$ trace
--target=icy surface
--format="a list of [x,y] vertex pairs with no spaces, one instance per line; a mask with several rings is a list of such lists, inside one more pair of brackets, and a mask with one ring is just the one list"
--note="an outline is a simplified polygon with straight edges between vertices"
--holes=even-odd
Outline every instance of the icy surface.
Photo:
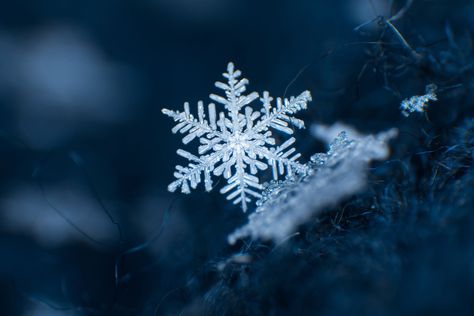
[[228,238],[229,243],[233,244],[239,239],[247,237],[254,239],[259,239],[279,241],[288,236],[296,230],[298,226],[306,221],[313,215],[327,208],[337,204],[340,200],[360,191],[366,184],[368,165],[371,160],[378,159],[385,159],[389,153],[387,142],[397,134],[395,128],[375,135],[361,136],[350,139],[345,132],[341,132],[331,143],[328,153],[313,155],[306,172],[292,177],[284,181],[274,181],[266,189],[258,203],[257,211],[249,216],[248,223],[231,234]]

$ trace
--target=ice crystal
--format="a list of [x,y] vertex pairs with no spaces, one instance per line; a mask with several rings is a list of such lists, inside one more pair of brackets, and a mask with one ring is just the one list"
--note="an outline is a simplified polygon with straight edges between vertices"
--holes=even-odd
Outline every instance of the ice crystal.
[[419,112],[424,112],[427,106],[429,101],[437,101],[436,89],[437,89],[436,85],[432,84],[426,86],[426,93],[420,96],[416,95],[402,101],[400,107],[400,109],[405,117],[407,117],[412,113],[416,111]]
[[320,140],[329,145],[341,132],[345,132],[347,138],[355,140],[355,139],[359,139],[363,137],[363,135],[359,133],[356,129],[342,122],[337,122],[331,125],[327,125],[315,123],[311,125],[311,133],[315,138]]
[[[350,139],[345,132],[341,132],[331,143],[328,153],[316,154],[312,156],[306,171],[282,181],[273,181],[262,194],[262,198],[257,203],[257,211],[249,216],[248,223],[238,229],[228,237],[229,243],[233,244],[239,239],[247,237],[258,239],[280,241],[291,234],[299,225],[305,222],[313,215],[335,205],[343,199],[362,190],[366,184],[368,165],[371,160],[387,158],[388,152],[387,141],[396,135],[397,131],[393,129],[376,135],[364,136],[360,135]],[[328,128],[327,130],[330,134],[334,129]],[[328,139],[325,134],[322,139]]]
[[181,149],[176,150],[179,155],[189,160],[188,165],[184,167],[178,165],[174,174],[176,180],[167,187],[172,193],[180,187],[183,193],[190,193],[190,188],[195,189],[204,177],[205,191],[212,191],[212,175],[219,176],[223,175],[228,183],[219,191],[235,204],[240,203],[244,213],[252,197],[260,198],[263,187],[257,176],[258,171],[271,167],[274,180],[285,173],[290,176],[296,173],[306,172],[307,166],[296,161],[300,156],[292,146],[296,139],[292,137],[278,146],[272,134],[272,129],[291,135],[293,131],[292,127],[303,128],[305,122],[292,116],[297,112],[307,108],[307,102],[311,101],[310,91],[305,91],[296,97],[276,98],[276,106],[272,106],[273,99],[266,90],[260,98],[262,104],[260,110],[256,111],[249,105],[260,97],[257,92],[244,94],[249,81],[244,78],[240,79],[241,72],[235,69],[233,63],[229,63],[223,76],[227,79],[227,83],[216,82],[215,86],[224,91],[224,96],[211,94],[210,99],[222,105],[226,111],[216,112],[216,106],[213,102],[208,105],[208,115],[206,119],[204,102],[198,101],[197,117],[190,113],[189,103],[184,103],[184,112],[162,109],[164,114],[174,119],[176,123],[171,132],[185,134],[182,140],[185,145],[197,138],[200,143],[197,156]]

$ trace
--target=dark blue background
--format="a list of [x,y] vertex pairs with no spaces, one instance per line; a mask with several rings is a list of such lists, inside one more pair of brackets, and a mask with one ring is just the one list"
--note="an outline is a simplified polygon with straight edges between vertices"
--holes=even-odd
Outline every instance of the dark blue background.
[[[211,285],[223,282],[214,266],[239,249],[226,246],[226,235],[245,220],[245,215],[216,193],[208,194],[201,187],[189,197],[165,191],[176,164],[182,162],[175,152],[182,145],[179,137],[171,134],[172,121],[161,114],[161,108],[180,109],[186,100],[194,107],[199,99],[206,101],[229,61],[233,61],[250,81],[250,89],[258,91],[269,90],[274,96],[293,95],[310,89],[314,100],[302,118],[308,123],[344,121],[365,132],[374,132],[395,126],[402,130],[394,157],[410,159],[406,154],[431,149],[424,136],[444,135],[472,114],[472,57],[467,39],[474,29],[474,6],[471,1],[416,1],[404,17],[395,22],[398,29],[425,59],[415,64],[398,39],[381,22],[403,6],[405,1],[382,1],[246,0],[40,1],[2,1],[0,8],[0,263],[0,314],[6,315],[173,315],[183,311],[191,315],[205,313],[194,305],[205,297],[217,305],[242,306],[221,293],[207,292]],[[423,115],[410,120],[403,119],[397,105],[404,98],[423,93],[425,85],[434,82],[447,91],[429,113],[429,124]],[[263,288],[253,288],[259,309],[232,310],[236,314],[290,314],[298,293],[270,293]],[[324,147],[314,141],[307,130],[299,133],[297,144],[305,158]],[[325,309],[318,304],[297,310],[312,315],[337,313],[337,301]],[[363,302],[370,302],[370,293],[357,299],[348,284],[347,295],[334,293],[332,297]],[[406,297],[397,292],[392,305],[403,309]],[[409,170],[422,179],[432,177],[425,169]],[[354,27],[378,17],[382,18],[355,32]],[[291,269],[289,262],[276,258],[273,264]],[[454,50],[449,31],[460,41]],[[304,276],[299,275],[288,282],[304,282]],[[206,313],[220,315],[225,314],[210,308]],[[381,50],[380,41],[388,43]]]

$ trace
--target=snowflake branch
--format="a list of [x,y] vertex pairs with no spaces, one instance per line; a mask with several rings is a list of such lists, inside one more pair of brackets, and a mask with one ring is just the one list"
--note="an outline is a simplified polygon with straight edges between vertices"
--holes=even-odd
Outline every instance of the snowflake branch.
[[259,182],[258,178],[245,172],[245,165],[240,156],[235,165],[236,171],[234,175],[230,178],[227,185],[223,187],[220,191],[221,194],[225,194],[231,192],[227,197],[227,200],[233,200],[233,204],[241,203],[242,212],[246,212],[247,208],[247,203],[251,201],[246,194],[252,195],[257,198],[261,198],[261,194],[251,189],[254,188],[260,191],[264,188],[262,186]]
[[299,173],[304,173],[308,171],[309,167],[306,165],[300,163],[296,160],[301,156],[298,152],[295,156],[290,157],[296,150],[292,147],[287,150],[285,150],[289,147],[295,142],[295,138],[292,137],[278,147],[270,149],[270,150],[264,147],[259,147],[260,154],[267,158],[268,164],[272,166],[273,177],[276,181],[278,179],[278,175],[283,175],[285,166],[287,170],[288,176],[291,176],[294,172]]
[[307,108],[307,103],[312,100],[311,95],[309,91],[305,91],[298,96],[287,99],[282,102],[281,98],[277,98],[277,106],[272,112],[270,103],[272,99],[268,97],[268,92],[264,92],[264,97],[262,100],[265,113],[264,118],[256,124],[251,132],[258,133],[271,127],[272,127],[281,131],[287,134],[291,134],[293,133],[292,129],[288,127],[288,122],[293,124],[298,128],[303,128],[304,124],[302,120],[290,117],[286,114],[293,114],[299,111]]
[[210,174],[216,164],[220,159],[219,152],[204,156],[200,158],[190,153],[180,149],[178,149],[177,154],[191,161],[185,168],[177,164],[174,175],[177,180],[168,185],[168,190],[173,193],[179,187],[181,187],[181,191],[186,194],[190,193],[190,187],[194,190],[201,181],[201,173],[204,173],[204,178],[205,188],[208,192],[212,190],[212,180]]
[[182,140],[184,144],[187,144],[197,137],[200,137],[206,134],[209,136],[219,136],[219,133],[217,133],[216,116],[215,104],[210,103],[208,107],[209,118],[210,124],[205,118],[203,102],[199,100],[198,105],[198,120],[190,113],[189,105],[188,101],[184,103],[184,112],[175,111],[164,108],[162,109],[162,113],[174,119],[175,122],[179,122],[172,128],[172,133],[177,134],[179,131],[181,134],[188,133]]

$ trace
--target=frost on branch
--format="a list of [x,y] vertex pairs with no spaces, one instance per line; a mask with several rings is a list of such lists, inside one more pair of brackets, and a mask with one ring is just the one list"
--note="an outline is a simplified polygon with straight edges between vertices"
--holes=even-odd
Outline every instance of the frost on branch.
[[437,89],[436,85],[432,84],[426,86],[426,93],[420,96],[416,95],[402,101],[400,107],[400,109],[405,117],[408,117],[411,113],[415,112],[424,112],[428,105],[428,101],[437,101],[436,89]]
[[[286,172],[287,176],[307,172],[307,167],[296,160],[301,156],[292,146],[296,139],[292,137],[277,146],[271,130],[277,130],[289,135],[293,134],[293,127],[304,128],[304,121],[292,117],[295,113],[306,108],[311,98],[309,91],[305,91],[298,96],[287,99],[277,98],[275,105],[272,98],[266,90],[261,97],[256,91],[245,95],[248,79],[240,78],[241,72],[235,69],[233,63],[228,63],[227,72],[222,75],[226,78],[226,83],[216,81],[215,86],[223,91],[224,95],[211,94],[210,98],[222,107],[224,111],[217,111],[216,104],[210,103],[206,108],[202,100],[197,103],[197,118],[191,113],[189,103],[184,103],[184,112],[162,109],[164,114],[174,119],[176,124],[172,130],[173,133],[180,133],[184,135],[182,140],[185,145],[196,139],[200,142],[196,156],[180,148],[176,153],[190,161],[186,167],[178,165],[174,174],[176,180],[167,187],[172,192],[180,188],[183,193],[189,193],[204,179],[205,191],[212,191],[212,176],[223,176],[228,183],[219,191],[235,204],[240,203],[244,213],[251,198],[260,198],[262,188],[257,173],[270,167],[275,181]],[[262,105],[258,112],[249,105],[258,98]]]
[[[311,216],[337,204],[343,199],[362,190],[366,184],[369,161],[376,159],[385,159],[389,153],[387,142],[397,134],[397,130],[393,129],[376,135],[363,136],[352,131],[353,139],[349,138],[345,132],[340,132],[338,136],[331,142],[327,153],[313,155],[308,165],[307,171],[281,181],[274,181],[266,188],[257,204],[257,211],[249,216],[248,223],[231,234],[228,238],[229,243],[233,244],[239,239],[247,237],[258,239],[280,241],[291,234],[299,225],[307,221]],[[336,128],[322,126],[319,130],[322,140],[327,139],[323,132],[332,133]]]

